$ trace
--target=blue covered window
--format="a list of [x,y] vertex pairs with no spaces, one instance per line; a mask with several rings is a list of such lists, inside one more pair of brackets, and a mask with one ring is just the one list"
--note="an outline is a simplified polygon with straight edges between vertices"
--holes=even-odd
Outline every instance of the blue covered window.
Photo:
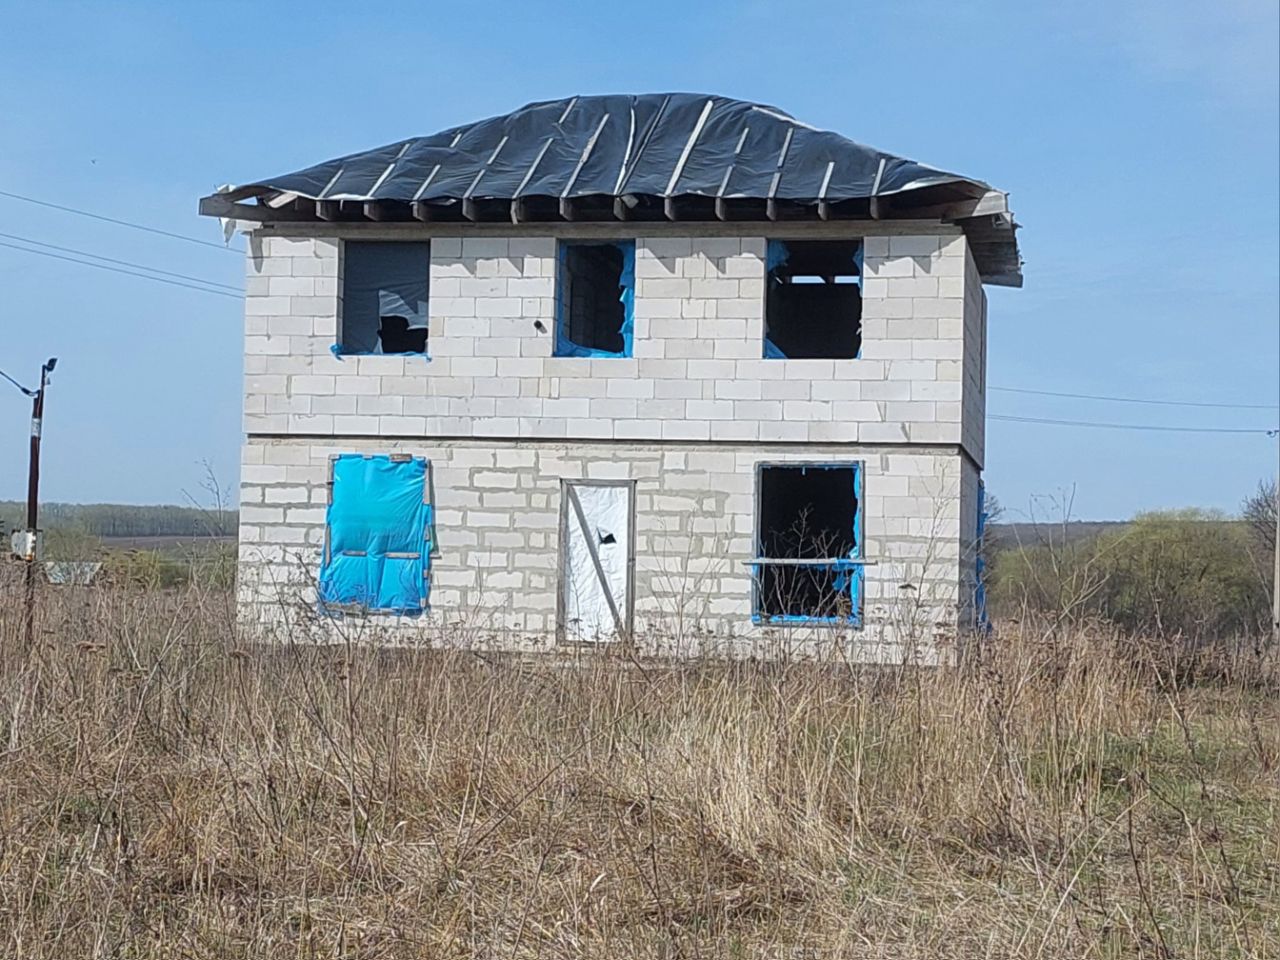
[[796,359],[807,358],[850,359],[858,357],[861,345],[862,298],[861,294],[862,244],[856,240],[808,241],[768,240],[766,259],[766,286],[764,359]]
[[408,456],[343,454],[332,459],[331,495],[326,520],[326,535],[319,579],[319,598],[323,608],[415,614],[424,611],[428,599],[433,530],[427,460]]
[[755,619],[759,622],[860,624],[863,568],[861,465],[856,463],[822,464],[761,464],[758,475],[757,554],[755,565]]
[[428,294],[430,263],[430,245],[426,242],[348,241],[344,243],[341,324],[334,352],[340,355],[363,354],[402,354],[421,355],[426,353],[428,330]]
[[631,357],[635,287],[635,241],[629,240],[616,242],[563,241],[558,245],[556,300],[556,334],[554,355],[562,357]]
[[977,495],[977,511],[975,545],[975,571],[974,612],[975,626],[981,633],[991,633],[992,623],[988,611],[986,581],[986,556],[985,533],[989,517],[986,501],[985,484],[979,479]]

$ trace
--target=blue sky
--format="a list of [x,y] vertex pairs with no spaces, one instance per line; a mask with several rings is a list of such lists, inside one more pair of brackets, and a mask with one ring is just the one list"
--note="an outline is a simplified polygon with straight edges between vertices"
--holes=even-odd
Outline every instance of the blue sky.
[[[246,182],[353,151],[572,93],[688,90],[762,101],[862,142],[988,181],[1011,192],[1027,264],[1024,290],[991,289],[989,383],[997,387],[1266,405],[1280,398],[1278,10],[1274,0],[1086,0],[1076,4],[774,2],[617,4],[490,2],[481,6],[429,3],[33,3],[0,0],[0,189],[217,241],[217,223],[195,216],[196,200],[222,183]],[[240,438],[241,307],[236,300],[105,272],[0,247],[0,369],[30,381],[46,355],[61,357],[48,404],[44,495],[68,501],[183,502],[187,493],[202,499],[206,460],[224,486],[235,486]],[[1068,496],[1078,518],[1120,518],[1139,510],[1189,505],[1231,508],[1276,466],[1276,440],[1254,435],[1133,432],[992,421],[988,430],[987,485],[1016,517]],[[244,269],[234,254],[100,223],[0,196],[0,231],[238,286]],[[1273,428],[1275,411],[1129,405],[992,392],[989,412],[1016,416],[1171,425]],[[0,499],[24,496],[28,405],[16,391],[0,391]]]

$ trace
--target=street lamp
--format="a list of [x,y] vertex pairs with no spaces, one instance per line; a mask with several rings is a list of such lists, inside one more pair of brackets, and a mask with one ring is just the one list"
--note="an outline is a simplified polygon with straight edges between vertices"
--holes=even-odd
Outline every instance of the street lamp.
[[29,467],[26,530],[14,534],[12,546],[14,554],[27,563],[25,574],[26,600],[26,641],[29,649],[34,641],[35,567],[40,551],[38,518],[39,459],[45,396],[49,375],[56,368],[57,358],[52,356],[42,365],[38,390],[32,390],[23,386],[7,374],[2,375],[33,401],[30,441]]

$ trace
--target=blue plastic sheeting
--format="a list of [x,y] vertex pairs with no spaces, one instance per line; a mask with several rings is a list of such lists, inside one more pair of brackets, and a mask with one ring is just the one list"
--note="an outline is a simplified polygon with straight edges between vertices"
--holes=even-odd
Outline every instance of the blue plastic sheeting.
[[766,273],[770,273],[787,262],[789,253],[786,243],[781,240],[771,239],[767,241],[766,254]]
[[343,455],[334,460],[331,502],[327,514],[327,541],[319,579],[319,596],[322,606],[336,605],[403,614],[421,613],[427,604],[432,508],[423,502],[428,466],[426,459],[394,460],[387,456]]
[[624,319],[620,332],[624,342],[623,357],[631,357],[634,331],[635,277],[636,250],[634,241],[628,241],[619,244],[623,259],[623,265],[619,280],[621,291],[619,299],[624,304]]
[[766,336],[764,340],[764,359],[787,359],[787,356]]
[[624,306],[624,318],[619,330],[624,345],[621,353],[583,346],[572,341],[567,334],[567,320],[565,313],[568,293],[567,270],[568,243],[558,243],[557,256],[555,339],[554,357],[606,358],[628,358],[632,356],[634,327],[635,279],[635,241],[627,240],[612,244],[620,250],[623,262],[619,277],[620,294],[618,299]]
[[981,633],[989,633],[992,628],[987,602],[985,559],[983,553],[983,545],[986,526],[989,518],[985,501],[985,483],[979,480],[977,503],[977,509],[975,575],[976,582],[974,596],[975,626]]
[[[769,239],[766,246],[766,283],[768,279],[768,275],[788,261],[789,253],[785,241]],[[764,341],[764,347],[763,358],[768,359],[787,359],[787,355],[766,335]]]
[[[430,266],[430,247],[428,242],[348,241],[344,244],[343,263],[343,302],[341,341],[334,351],[337,355],[383,354],[379,333],[382,317],[404,317],[410,330],[425,329],[428,325],[428,290]],[[421,356],[417,351],[396,355]]]

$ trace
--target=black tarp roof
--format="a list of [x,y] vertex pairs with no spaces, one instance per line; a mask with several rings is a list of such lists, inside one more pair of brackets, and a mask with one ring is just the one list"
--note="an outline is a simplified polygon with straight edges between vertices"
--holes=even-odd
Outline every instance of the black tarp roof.
[[[643,220],[654,209],[672,219],[774,219],[949,216],[969,232],[980,271],[988,282],[1021,285],[1014,224],[1002,195],[983,182],[892,155],[803,123],[774,107],[711,95],[673,94],[582,96],[530,104],[509,114],[394,143],[230,189],[207,200],[239,206],[235,216],[263,219],[348,219],[340,212],[362,204],[384,207],[377,219],[396,218],[395,207],[408,219],[411,204],[418,219],[482,220],[497,217],[535,219],[601,219],[591,211]],[[223,213],[219,203],[201,204],[204,212]],[[257,207],[237,202],[257,198]],[[633,215],[612,201],[626,202]]]

